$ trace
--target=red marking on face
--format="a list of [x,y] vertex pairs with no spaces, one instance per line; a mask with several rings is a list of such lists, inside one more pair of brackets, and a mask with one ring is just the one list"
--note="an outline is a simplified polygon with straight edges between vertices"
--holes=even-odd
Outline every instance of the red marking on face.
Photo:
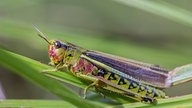
[[56,55],[55,51],[55,47],[53,45],[49,45],[48,48],[48,53],[51,60],[52,61],[55,63],[57,63],[59,61],[59,57]]
[[51,45],[48,46],[48,51],[49,57],[51,57],[55,55],[54,50],[56,49]]

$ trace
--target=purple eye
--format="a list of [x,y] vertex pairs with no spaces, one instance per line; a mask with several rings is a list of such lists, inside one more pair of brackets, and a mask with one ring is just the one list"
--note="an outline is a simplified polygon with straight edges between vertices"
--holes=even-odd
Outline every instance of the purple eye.
[[56,48],[60,48],[61,47],[61,43],[59,41],[55,41],[54,44],[54,45]]

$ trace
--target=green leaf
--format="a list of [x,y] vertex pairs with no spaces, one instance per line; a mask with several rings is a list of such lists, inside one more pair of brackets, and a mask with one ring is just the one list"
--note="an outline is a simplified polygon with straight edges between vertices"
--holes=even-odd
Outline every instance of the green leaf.
[[157,1],[143,0],[114,0],[114,1],[125,4],[125,5],[129,6],[134,7],[143,11],[144,11],[160,16],[171,20],[172,21],[192,27],[192,21],[191,16],[192,18],[192,14],[191,12],[179,7],[173,5],[161,0],[159,1],[155,0]]
[[73,105],[68,102],[61,100],[63,101],[59,100],[1,100],[0,103],[0,107],[13,108],[13,107],[16,108],[14,107],[18,108],[22,107],[32,108],[36,107],[34,108],[77,108],[77,107]]
[[[80,106],[83,107],[91,107],[89,106],[98,107],[103,107],[107,105],[105,104],[97,101],[93,102],[89,100],[84,100],[81,98],[75,93],[57,81],[54,80],[50,78],[45,77],[45,75],[61,81],[69,83],[78,87],[85,88],[89,83],[84,82],[84,81],[77,78],[66,72],[57,72],[45,73],[47,74],[40,73],[41,70],[48,69],[52,69],[52,67],[43,64],[39,62],[11,52],[1,49],[0,50],[0,64],[1,64],[19,75],[28,80],[39,85],[44,88],[50,91],[51,92],[64,100],[62,105],[67,101],[71,103],[72,104],[65,104],[71,107],[82,105]],[[126,97],[121,96],[117,94],[111,93],[106,92],[101,90],[103,94],[113,99],[122,103],[126,103],[126,104],[119,105],[115,105],[115,103],[108,104],[107,106],[109,105],[113,107],[154,107],[154,105],[148,104],[144,104],[140,102],[136,102]],[[192,98],[192,94],[184,96],[158,100],[158,104],[156,106],[162,107],[163,106],[170,107],[179,106],[177,105],[186,106],[192,106],[191,100]],[[18,100],[14,101],[10,100],[4,100],[6,101],[1,101],[1,102],[0,106],[4,106],[9,105],[13,106],[18,105],[24,101],[22,100]],[[40,106],[47,102],[46,106],[51,106],[61,102],[63,101],[56,101],[50,102],[39,100],[41,101],[32,101],[32,102],[36,103],[33,106],[38,105]],[[24,105],[28,105],[24,102],[23,106]],[[29,106],[31,101],[30,100],[29,101]],[[10,105],[9,102],[13,102]]]
[[126,104],[115,106],[116,107],[122,107],[129,108],[133,108],[138,107],[136,108],[140,107],[144,108],[148,108],[152,107],[153,108],[153,107],[157,108],[161,108],[165,107],[168,108],[177,108],[175,107],[179,108],[192,107],[192,101],[191,103],[192,98],[192,94],[189,95],[181,96],[170,98],[158,100],[158,103],[156,105],[148,104],[144,104],[140,102],[128,104]]
[[[0,64],[1,64],[11,70],[17,74],[30,81],[44,88],[61,98],[77,106],[81,105],[83,107],[88,107],[94,105],[93,102],[89,102],[88,100],[84,100],[78,95],[76,93],[64,86],[60,83],[59,82],[47,77],[41,73],[40,72],[41,70],[46,69],[50,69],[53,67],[48,66],[36,61],[14,53],[1,49],[0,50]],[[66,74],[66,75],[72,82],[76,82],[77,84],[77,80],[72,80],[73,77],[70,75]],[[102,104],[98,104],[97,106],[101,105]],[[84,103],[86,104],[81,104]],[[80,81],[79,82],[80,84]]]

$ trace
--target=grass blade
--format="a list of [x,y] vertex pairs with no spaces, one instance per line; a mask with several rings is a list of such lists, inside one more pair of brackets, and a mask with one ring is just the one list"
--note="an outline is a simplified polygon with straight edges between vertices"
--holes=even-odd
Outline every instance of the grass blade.
[[[49,66],[42,64],[39,62],[33,60],[8,51],[1,49],[0,50],[0,64],[1,64],[11,70],[17,74],[30,81],[48,90],[54,94],[67,101],[77,106],[82,105],[82,107],[89,107],[93,105],[94,104],[86,100],[84,100],[78,95],[66,87],[65,87],[60,83],[59,82],[46,77],[42,73],[40,74],[39,72],[44,69],[49,68],[50,68]],[[87,104],[82,104],[82,103],[86,103]]]
[[191,107],[192,105],[191,100],[192,102],[192,94],[188,95],[182,96],[180,96],[166,99],[158,100],[158,104],[156,105],[148,104],[144,104],[140,102],[128,104],[125,104],[116,106],[114,107],[118,107],[122,108],[120,107],[129,108],[136,108],[134,107],[140,108],[138,107],[147,108],[151,108],[149,107],[154,108],[152,107],[159,108],[164,108],[162,107],[171,108],[177,108],[175,107],[180,108]]
[[73,105],[68,102],[61,100],[63,101],[59,100],[0,100],[0,107],[9,108],[16,108],[14,107],[19,108],[24,107],[24,108],[28,107],[26,108],[35,108],[33,107],[38,108],[77,108],[77,107]]
[[165,2],[164,1],[160,1],[144,0],[114,0],[114,1],[125,4],[125,5],[129,6],[134,7],[143,11],[145,11],[159,16],[172,20],[170,21],[174,21],[178,23],[179,23],[192,27],[192,21],[191,16],[192,18],[192,14],[191,12],[179,7],[173,5]]

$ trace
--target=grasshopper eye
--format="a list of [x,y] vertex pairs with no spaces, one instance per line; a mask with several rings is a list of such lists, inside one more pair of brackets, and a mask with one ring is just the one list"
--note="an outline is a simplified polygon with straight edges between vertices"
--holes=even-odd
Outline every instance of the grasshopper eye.
[[54,44],[54,45],[56,48],[60,48],[61,47],[61,43],[59,41],[55,41]]

